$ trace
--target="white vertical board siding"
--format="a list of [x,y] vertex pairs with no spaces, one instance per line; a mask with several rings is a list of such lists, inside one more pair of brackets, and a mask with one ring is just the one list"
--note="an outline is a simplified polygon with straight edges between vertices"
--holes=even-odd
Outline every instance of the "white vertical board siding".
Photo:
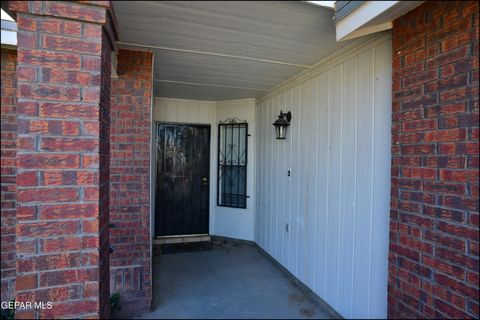
[[[257,123],[257,198],[256,203],[255,240],[258,244],[342,315],[347,318],[385,318],[387,314],[387,284],[390,177],[391,77],[391,38],[383,35],[336,57],[328,59],[302,78],[296,79],[257,101],[256,111]],[[291,111],[293,117],[285,141],[276,140],[272,124],[280,110]],[[287,177],[287,171],[291,169],[291,176]]]
[[[224,101],[209,101],[167,98],[155,98],[153,121],[172,123],[187,124],[207,124],[211,126],[210,153],[210,213],[209,234],[254,241],[254,214],[256,197],[255,186],[255,135],[255,99],[244,99]],[[238,118],[242,120],[247,120],[250,136],[248,140],[247,192],[250,197],[247,201],[247,209],[241,209],[221,207],[217,207],[217,138],[218,122],[228,118]],[[156,164],[156,148],[153,144],[153,151],[154,161]],[[155,182],[152,187],[156,186]]]
[[156,121],[173,123],[192,124],[213,124],[216,104],[214,101],[208,101],[168,98],[155,98],[154,115],[154,120]]

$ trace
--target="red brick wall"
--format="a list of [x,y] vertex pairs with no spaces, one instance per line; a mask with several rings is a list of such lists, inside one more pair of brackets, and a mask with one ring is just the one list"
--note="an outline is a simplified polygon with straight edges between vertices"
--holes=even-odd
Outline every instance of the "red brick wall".
[[394,22],[393,35],[393,114],[391,223],[389,265],[388,311],[389,317],[424,318],[478,318],[479,260],[479,170],[479,127],[478,79],[479,71],[479,7],[477,2],[470,1],[432,2],[425,3]]
[[1,301],[8,301],[14,298],[15,284],[15,234],[16,212],[16,173],[15,162],[17,127],[16,104],[16,65],[17,55],[15,50],[1,49],[1,122],[0,126],[1,130]]
[[17,311],[17,316],[30,318],[105,317],[109,315],[108,215],[109,171],[110,54],[116,37],[114,19],[110,12],[110,2],[94,1],[87,3],[52,1],[10,1],[9,5],[11,10],[17,13],[18,39],[17,103],[18,119],[17,153],[16,162],[17,167],[16,284],[16,301],[53,302],[53,309]]
[[112,80],[111,137],[110,178],[111,182],[110,191],[110,221],[112,225],[110,233],[110,240],[115,249],[111,256],[110,262],[111,270],[111,292],[120,292],[122,303],[122,312],[146,310],[150,309],[152,280],[151,269],[150,236],[150,155],[152,84],[152,54],[148,52],[124,50],[120,50],[118,56],[118,78]]

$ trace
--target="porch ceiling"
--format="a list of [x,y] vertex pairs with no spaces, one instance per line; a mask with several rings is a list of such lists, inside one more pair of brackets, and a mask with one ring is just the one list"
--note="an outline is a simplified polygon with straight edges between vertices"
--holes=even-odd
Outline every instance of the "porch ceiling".
[[155,96],[162,97],[207,100],[223,100],[253,97],[262,94],[342,47],[349,42],[336,43],[335,28],[332,18],[334,14],[332,9],[313,5],[305,2],[201,1],[135,1],[115,1],[114,5],[119,24],[121,46],[130,47],[150,48],[155,54]]

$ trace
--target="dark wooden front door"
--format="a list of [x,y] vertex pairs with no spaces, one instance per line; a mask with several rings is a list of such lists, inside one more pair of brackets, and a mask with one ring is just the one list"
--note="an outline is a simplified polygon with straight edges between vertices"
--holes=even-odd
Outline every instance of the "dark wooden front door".
[[210,144],[210,126],[165,124],[157,124],[157,167],[156,210],[156,236],[200,234],[207,234],[209,230],[209,166]]

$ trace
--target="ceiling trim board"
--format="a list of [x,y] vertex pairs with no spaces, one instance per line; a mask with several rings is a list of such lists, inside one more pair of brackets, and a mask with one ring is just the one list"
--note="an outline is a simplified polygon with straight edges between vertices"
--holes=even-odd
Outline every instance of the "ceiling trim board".
[[298,64],[285,62],[266,59],[262,59],[249,57],[240,56],[225,54],[218,53],[205,51],[192,50],[175,48],[158,46],[138,44],[134,43],[124,42],[119,41],[117,44],[123,46],[135,47],[153,49],[171,51],[189,53],[214,56],[236,59],[254,61],[275,64],[291,66],[305,69],[309,69],[313,66],[308,65]]
[[218,87],[222,87],[238,89],[252,90],[265,92],[270,90],[266,89],[262,89],[249,87],[236,86],[224,85],[214,84],[210,84],[191,82],[178,81],[163,79],[154,79],[155,82],[161,82],[170,83],[181,84],[194,85],[203,86]]

